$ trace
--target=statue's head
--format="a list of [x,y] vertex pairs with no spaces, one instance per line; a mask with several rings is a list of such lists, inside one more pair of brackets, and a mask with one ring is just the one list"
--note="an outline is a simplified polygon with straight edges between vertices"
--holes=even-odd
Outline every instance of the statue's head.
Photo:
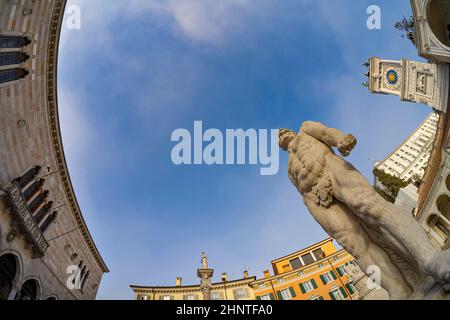
[[282,129],[279,130],[279,146],[285,151],[289,150],[288,149],[289,144],[297,135],[297,133],[291,130],[282,128],[284,129]]

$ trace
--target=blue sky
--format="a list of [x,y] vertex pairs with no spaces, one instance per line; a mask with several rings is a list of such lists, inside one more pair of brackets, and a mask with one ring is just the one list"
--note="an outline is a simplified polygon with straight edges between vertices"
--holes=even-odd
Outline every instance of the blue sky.
[[[325,234],[310,216],[287,177],[287,156],[281,153],[279,174],[272,176],[259,176],[259,166],[174,166],[171,161],[171,132],[178,128],[192,129],[194,120],[202,120],[205,128],[231,129],[238,128],[298,128],[304,120],[320,121],[356,135],[360,143],[349,158],[370,180],[373,162],[383,158],[395,147],[422,121],[430,110],[424,106],[400,102],[397,96],[373,96],[361,84],[364,80],[362,63],[373,55],[393,59],[407,58],[418,59],[415,48],[392,27],[404,15],[410,15],[409,1],[230,0],[226,1],[188,0],[137,0],[131,1],[69,0],[69,5],[79,5],[81,9],[81,30],[63,28],[59,61],[59,103],[63,140],[70,172],[82,211],[98,246],[111,271],[104,276],[98,295],[99,299],[132,299],[130,284],[155,285],[174,285],[176,276],[181,276],[186,284],[198,283],[195,270],[200,264],[200,251],[205,250],[218,280],[221,272],[228,272],[231,279],[240,278],[244,269],[260,277],[272,260],[326,238]],[[382,29],[370,31],[366,26],[366,9],[371,4],[380,5],[382,12]]]

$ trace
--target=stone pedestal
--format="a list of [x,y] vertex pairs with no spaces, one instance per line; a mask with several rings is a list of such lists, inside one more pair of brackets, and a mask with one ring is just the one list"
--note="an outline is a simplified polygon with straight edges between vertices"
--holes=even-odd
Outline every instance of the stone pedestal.
[[211,279],[213,276],[214,270],[212,269],[206,269],[202,268],[197,270],[197,275],[201,280],[201,287],[203,295],[203,299],[206,300],[210,300],[211,284]]

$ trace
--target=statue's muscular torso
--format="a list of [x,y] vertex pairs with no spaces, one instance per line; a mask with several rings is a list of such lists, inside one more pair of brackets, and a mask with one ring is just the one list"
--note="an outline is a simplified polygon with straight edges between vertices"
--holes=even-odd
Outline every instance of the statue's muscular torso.
[[292,182],[297,188],[302,195],[311,192],[314,186],[322,176],[326,165],[326,158],[331,155],[335,154],[333,150],[328,146],[320,141],[307,134],[302,132],[293,139],[289,145],[289,176]]

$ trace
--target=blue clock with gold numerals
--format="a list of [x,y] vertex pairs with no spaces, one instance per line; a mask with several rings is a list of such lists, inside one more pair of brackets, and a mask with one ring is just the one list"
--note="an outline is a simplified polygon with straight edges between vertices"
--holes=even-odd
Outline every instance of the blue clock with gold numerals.
[[398,73],[394,70],[389,70],[386,75],[387,81],[390,85],[394,85],[397,84],[399,78]]

